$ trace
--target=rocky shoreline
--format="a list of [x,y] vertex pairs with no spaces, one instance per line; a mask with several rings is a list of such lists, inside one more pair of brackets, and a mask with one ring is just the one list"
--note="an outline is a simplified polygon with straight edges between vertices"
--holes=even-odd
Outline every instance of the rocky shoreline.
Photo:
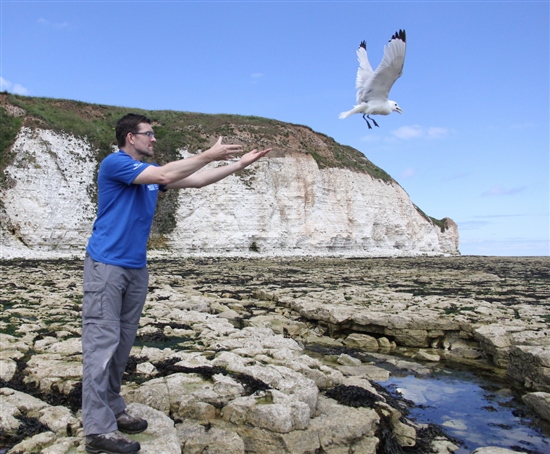
[[[455,452],[459,446],[436,427],[418,424],[406,418],[407,408],[374,383],[391,373],[383,363],[399,368],[420,367],[446,362],[489,371],[522,391],[523,399],[542,422],[550,418],[550,257],[505,258],[501,257],[419,257],[405,258],[332,259],[328,258],[277,259],[199,258],[151,260],[150,292],[130,362],[123,392],[132,411],[150,419],[150,429],[137,437],[144,453],[312,453]],[[4,278],[1,288],[0,355],[0,448],[13,454],[39,452],[46,454],[83,452],[79,394],[81,375],[80,320],[82,262],[78,260],[11,260],[0,262]]]

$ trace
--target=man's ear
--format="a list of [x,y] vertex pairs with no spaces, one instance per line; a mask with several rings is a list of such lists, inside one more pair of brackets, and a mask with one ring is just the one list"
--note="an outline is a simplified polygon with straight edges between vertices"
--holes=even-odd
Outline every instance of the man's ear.
[[[134,144],[134,138],[132,133],[130,132],[129,131],[126,135],[126,144]],[[130,138],[129,136],[130,134]]]

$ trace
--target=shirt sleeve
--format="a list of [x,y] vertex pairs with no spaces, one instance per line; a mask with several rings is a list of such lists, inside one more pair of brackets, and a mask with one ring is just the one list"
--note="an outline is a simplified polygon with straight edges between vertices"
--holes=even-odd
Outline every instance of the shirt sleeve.
[[126,154],[121,152],[111,154],[109,159],[105,159],[103,164],[105,165],[103,169],[105,177],[112,180],[121,182],[127,185],[131,185],[137,176],[151,164],[135,160]]

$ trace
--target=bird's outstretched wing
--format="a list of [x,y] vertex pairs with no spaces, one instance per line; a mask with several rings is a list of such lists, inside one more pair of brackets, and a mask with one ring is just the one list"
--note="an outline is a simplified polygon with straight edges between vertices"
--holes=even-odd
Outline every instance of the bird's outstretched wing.
[[[404,63],[406,47],[406,35],[404,30],[398,30],[392,37],[384,49],[384,55],[380,64],[373,73],[366,56],[366,47],[361,44],[357,52],[358,56],[364,52],[364,59],[360,59],[360,67],[356,78],[357,98],[357,104],[374,99],[387,100],[389,92],[396,80],[401,76]],[[366,60],[368,67],[365,71],[361,69],[361,62]],[[370,68],[372,73],[370,77],[364,78]],[[358,87],[360,81],[363,83]],[[360,79],[360,73],[362,74]]]
[[362,89],[373,74],[373,70],[369,62],[366,47],[366,41],[362,41],[357,51],[357,56],[359,64],[359,67],[357,72],[355,88],[358,90]]

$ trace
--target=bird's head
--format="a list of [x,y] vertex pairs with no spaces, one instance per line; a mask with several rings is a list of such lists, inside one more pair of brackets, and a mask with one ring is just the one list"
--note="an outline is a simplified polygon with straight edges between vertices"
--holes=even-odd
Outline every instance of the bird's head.
[[389,101],[391,108],[392,111],[395,111],[399,113],[400,114],[402,114],[403,111],[402,110],[395,101]]

